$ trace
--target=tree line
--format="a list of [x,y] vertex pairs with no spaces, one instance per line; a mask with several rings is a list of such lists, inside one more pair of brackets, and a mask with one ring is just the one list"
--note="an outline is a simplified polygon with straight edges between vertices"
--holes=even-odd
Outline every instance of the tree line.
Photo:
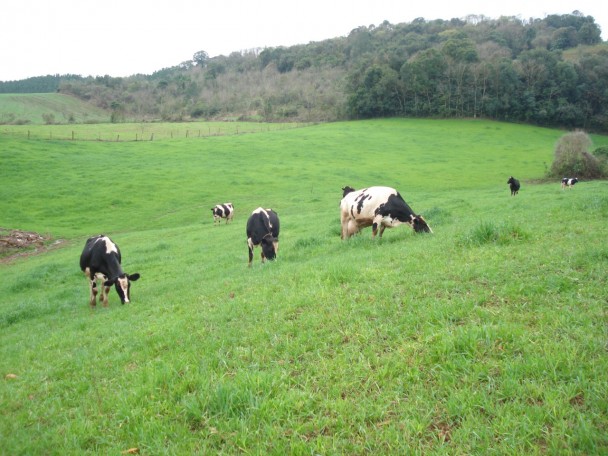
[[195,52],[193,59],[151,74],[119,78],[108,76],[61,79],[58,90],[81,98],[111,111],[113,122],[124,119],[145,120],[231,119],[277,121],[326,121],[346,119],[401,116],[453,118],[458,117],[478,117],[604,132],[608,131],[608,43],[601,41],[601,31],[593,18],[576,11],[571,14],[547,16],[543,19],[510,17],[490,18],[478,16],[447,20],[427,20],[420,18],[408,23],[360,26],[345,36],[296,46],[256,49],[210,58],[205,51]]

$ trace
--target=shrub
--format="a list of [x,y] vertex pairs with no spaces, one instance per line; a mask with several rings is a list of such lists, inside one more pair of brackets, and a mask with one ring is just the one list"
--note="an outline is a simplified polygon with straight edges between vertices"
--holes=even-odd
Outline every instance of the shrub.
[[608,146],[597,147],[593,152],[593,155],[599,159],[602,160],[608,160]]
[[567,176],[591,178],[603,177],[602,167],[599,159],[588,151],[592,144],[590,137],[584,132],[579,130],[567,134],[561,137],[558,141],[555,148],[555,156],[549,172],[549,177],[562,177]]

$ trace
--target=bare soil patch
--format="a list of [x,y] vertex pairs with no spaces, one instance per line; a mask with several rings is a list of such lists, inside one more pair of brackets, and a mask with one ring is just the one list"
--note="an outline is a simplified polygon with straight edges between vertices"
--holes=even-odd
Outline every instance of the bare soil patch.
[[52,239],[50,235],[43,235],[39,233],[14,229],[9,229],[0,227],[0,262],[7,262],[19,256],[30,255],[39,253],[48,249],[50,245],[58,245],[64,241],[57,240],[50,244]]

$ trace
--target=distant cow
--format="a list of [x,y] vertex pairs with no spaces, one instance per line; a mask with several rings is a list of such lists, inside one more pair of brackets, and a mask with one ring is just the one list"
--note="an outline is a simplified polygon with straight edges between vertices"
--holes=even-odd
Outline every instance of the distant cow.
[[80,258],[80,267],[89,281],[90,287],[90,307],[96,306],[96,296],[98,292],[97,283],[98,278],[102,280],[102,293],[100,297],[100,301],[106,308],[108,305],[108,296],[111,285],[114,285],[122,304],[130,302],[130,284],[140,278],[140,274],[136,273],[132,274],[128,274],[123,271],[121,265],[121,254],[117,245],[108,237],[104,235],[99,235],[91,237],[87,240],[83,251]]
[[220,225],[222,218],[226,219],[226,224],[233,219],[234,213],[233,203],[225,203],[223,204],[219,204],[211,208],[212,214],[213,212],[214,226],[217,221]]
[[512,176],[511,176],[507,182],[510,186],[511,194],[511,196],[515,196],[518,192],[520,188],[520,182]]
[[278,215],[271,209],[264,209],[260,207],[253,211],[247,222],[246,231],[249,256],[249,265],[250,267],[253,259],[253,253],[254,247],[260,245],[262,249],[261,256],[263,263],[266,259],[271,260],[275,260],[278,250],[279,235],[280,225]]
[[570,178],[564,177],[561,182],[561,185],[562,189],[568,188],[571,189],[578,181],[578,179],[576,178]]
[[372,226],[372,235],[374,239],[380,228],[379,235],[381,238],[385,228],[397,226],[403,223],[409,224],[416,232],[423,232],[432,233],[431,229],[423,217],[415,214],[409,206],[403,199],[397,190],[387,187],[378,186],[347,192],[348,187],[343,188],[344,195],[340,205],[341,209],[341,239],[347,239],[365,227]]

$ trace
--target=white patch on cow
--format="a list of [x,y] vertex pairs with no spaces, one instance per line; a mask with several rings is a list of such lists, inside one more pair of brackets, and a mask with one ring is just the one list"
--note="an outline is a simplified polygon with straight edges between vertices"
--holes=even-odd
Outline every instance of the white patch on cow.
[[117,279],[117,281],[123,292],[124,298],[124,302],[126,303],[130,303],[128,294],[129,284],[128,278],[124,277],[121,277]]
[[105,236],[102,237],[98,239],[101,240],[105,242],[106,248],[106,253],[109,254],[113,252],[114,253],[118,253],[118,251],[116,245],[111,241],[109,237]]
[[100,272],[97,272],[95,275],[95,279],[99,280],[103,280],[101,281],[106,282],[108,280],[107,276]]
[[272,224],[270,220],[270,219],[268,212],[266,211],[271,209],[265,209],[261,207],[259,207],[253,211],[252,214],[255,214],[260,213],[264,214],[268,221],[270,228],[272,228]]

